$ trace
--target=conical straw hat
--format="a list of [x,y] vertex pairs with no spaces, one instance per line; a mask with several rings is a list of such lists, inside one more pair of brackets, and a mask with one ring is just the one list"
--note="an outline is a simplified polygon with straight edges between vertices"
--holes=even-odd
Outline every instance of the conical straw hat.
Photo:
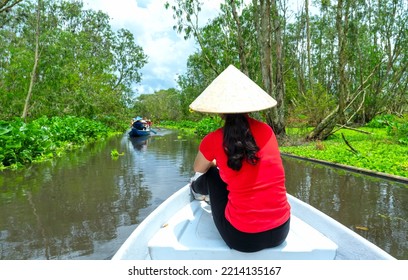
[[212,113],[242,113],[258,111],[273,107],[277,104],[276,100],[274,99],[248,77],[231,64],[218,76],[213,81],[189,106],[193,111]]

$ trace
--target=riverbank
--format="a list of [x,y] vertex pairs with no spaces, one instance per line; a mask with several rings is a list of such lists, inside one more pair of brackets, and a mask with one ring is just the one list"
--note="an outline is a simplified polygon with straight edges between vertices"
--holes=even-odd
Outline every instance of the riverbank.
[[317,141],[309,142],[303,141],[305,134],[293,129],[288,129],[289,140],[282,143],[280,148],[282,153],[331,163],[339,165],[351,166],[361,170],[368,170],[379,173],[383,173],[406,178],[408,179],[408,146],[397,143],[393,137],[388,134],[385,128],[376,128],[362,127],[357,130],[341,129],[336,132],[325,141]]
[[408,177],[405,177],[394,175],[387,173],[379,172],[363,168],[356,167],[348,165],[341,164],[328,161],[321,160],[293,155],[294,154],[281,153],[283,157],[288,157],[302,160],[320,164],[338,168],[362,174],[380,178],[394,181],[406,184],[408,184]]

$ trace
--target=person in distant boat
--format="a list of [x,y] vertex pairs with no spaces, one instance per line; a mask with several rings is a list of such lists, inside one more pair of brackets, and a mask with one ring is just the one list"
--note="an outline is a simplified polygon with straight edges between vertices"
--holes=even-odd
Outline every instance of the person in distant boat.
[[144,119],[146,120],[146,124],[148,127],[152,127],[153,124],[151,120],[149,119]]
[[133,127],[139,130],[146,130],[146,127],[142,121],[143,120],[142,118],[138,116],[139,117],[134,118],[134,122],[132,123],[132,127]]
[[271,127],[265,123],[250,117],[249,112],[259,111],[276,106],[276,101],[245,75],[231,64],[190,104],[190,108],[195,111],[220,114],[224,121],[223,127],[208,134],[202,139],[194,164],[195,175],[191,179],[191,190],[196,199],[204,199],[208,196],[214,222],[222,238],[230,248],[245,252],[255,252],[263,249],[277,246],[283,243],[288,235],[290,224],[290,206],[287,199],[285,183],[285,174],[276,137]]

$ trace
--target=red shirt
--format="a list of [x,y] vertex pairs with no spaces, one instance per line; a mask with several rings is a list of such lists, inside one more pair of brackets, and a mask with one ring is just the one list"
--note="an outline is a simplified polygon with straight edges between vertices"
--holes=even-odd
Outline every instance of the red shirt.
[[251,132],[260,150],[257,154],[260,159],[256,165],[251,165],[244,160],[241,169],[238,171],[233,170],[227,166],[227,157],[223,148],[223,132],[222,128],[208,134],[201,142],[199,149],[204,156],[209,162],[215,159],[222,179],[226,183],[229,194],[225,212],[226,219],[237,229],[243,232],[252,233],[260,232],[275,228],[286,222],[290,216],[290,206],[287,200],[285,184],[285,175],[278,145],[275,135],[271,127],[264,123],[248,117]]

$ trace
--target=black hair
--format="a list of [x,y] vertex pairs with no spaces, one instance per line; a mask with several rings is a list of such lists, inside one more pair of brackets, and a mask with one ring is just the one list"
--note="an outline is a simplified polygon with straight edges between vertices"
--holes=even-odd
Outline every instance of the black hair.
[[227,165],[232,169],[238,171],[240,170],[242,166],[243,160],[246,160],[249,164],[256,165],[260,158],[257,155],[259,148],[256,143],[254,138],[250,130],[248,121],[245,114],[225,114],[224,117],[225,122],[223,130],[223,144],[224,150],[228,158]]

